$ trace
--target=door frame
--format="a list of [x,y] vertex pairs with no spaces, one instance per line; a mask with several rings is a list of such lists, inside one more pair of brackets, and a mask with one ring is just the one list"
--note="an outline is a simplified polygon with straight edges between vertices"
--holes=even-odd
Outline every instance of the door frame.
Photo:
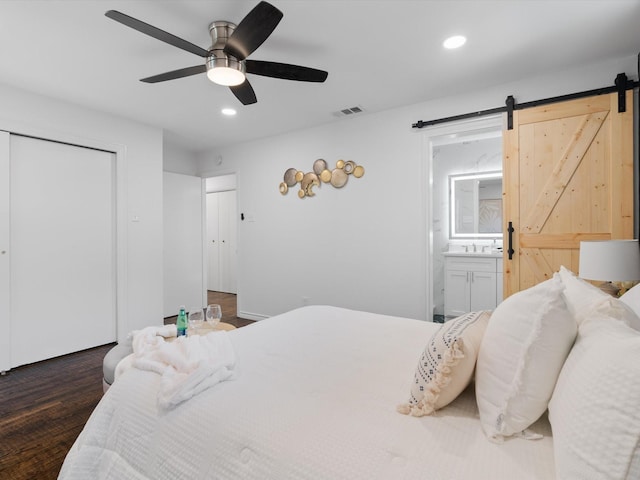
[[434,298],[433,291],[434,286],[433,263],[433,169],[433,149],[444,140],[448,138],[452,140],[462,135],[466,136],[473,133],[480,133],[500,131],[502,136],[506,119],[504,113],[498,113],[456,121],[425,127],[422,137],[422,148],[423,156],[421,176],[424,182],[422,204],[426,206],[426,236],[427,242],[426,247],[427,251],[425,268],[427,292],[425,310],[425,320],[433,321]]

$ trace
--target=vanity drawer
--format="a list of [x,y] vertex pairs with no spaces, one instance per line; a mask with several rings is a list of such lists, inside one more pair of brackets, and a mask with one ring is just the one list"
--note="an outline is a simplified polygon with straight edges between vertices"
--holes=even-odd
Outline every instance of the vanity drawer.
[[446,268],[453,270],[459,270],[481,272],[497,272],[497,258],[490,257],[486,258],[475,256],[447,256],[445,260]]

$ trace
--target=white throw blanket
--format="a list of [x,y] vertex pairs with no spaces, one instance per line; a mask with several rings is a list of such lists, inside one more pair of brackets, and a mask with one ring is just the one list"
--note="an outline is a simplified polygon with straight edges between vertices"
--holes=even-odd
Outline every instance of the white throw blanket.
[[117,374],[120,375],[129,366],[158,373],[161,377],[160,388],[158,392],[158,407],[167,410],[172,408],[220,382],[234,378],[236,358],[233,347],[225,331],[212,332],[206,335],[181,336],[168,342],[164,337],[175,337],[176,333],[175,324],[162,327],[148,327],[133,334],[133,352],[129,361],[118,366]]

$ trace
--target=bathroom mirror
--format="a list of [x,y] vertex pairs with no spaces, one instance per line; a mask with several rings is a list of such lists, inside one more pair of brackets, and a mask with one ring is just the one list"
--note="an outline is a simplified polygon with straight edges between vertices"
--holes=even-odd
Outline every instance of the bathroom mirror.
[[502,238],[502,172],[482,172],[449,176],[450,200],[449,204],[450,212],[450,238]]

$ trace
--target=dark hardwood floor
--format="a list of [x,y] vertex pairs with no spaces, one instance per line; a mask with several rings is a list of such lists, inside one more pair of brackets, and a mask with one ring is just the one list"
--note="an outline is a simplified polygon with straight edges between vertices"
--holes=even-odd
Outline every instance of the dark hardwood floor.
[[[102,359],[114,343],[13,369],[0,378],[0,480],[51,480],[56,479],[65,456],[102,396]],[[236,318],[236,295],[209,292],[209,303],[221,303],[224,321],[240,327],[253,322]]]
[[56,479],[65,456],[102,396],[102,358],[114,344],[99,347],[17,368],[0,377],[0,478],[13,480]]

